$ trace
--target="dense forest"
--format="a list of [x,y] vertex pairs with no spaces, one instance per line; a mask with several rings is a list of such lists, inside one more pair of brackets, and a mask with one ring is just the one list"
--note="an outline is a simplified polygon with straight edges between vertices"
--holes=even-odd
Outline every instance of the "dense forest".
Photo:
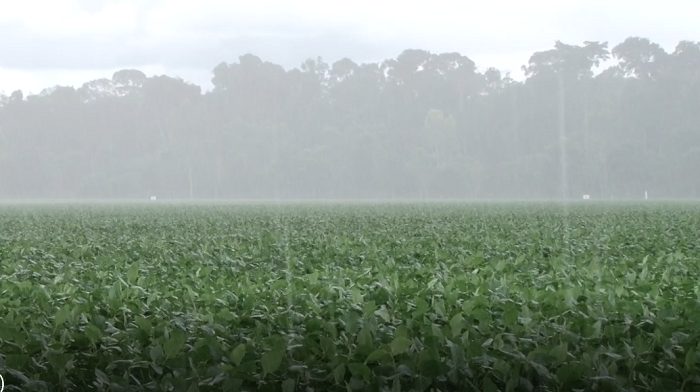
[[599,41],[573,45],[557,42],[552,49],[534,53],[523,68],[526,77],[519,82],[493,68],[480,72],[474,62],[460,53],[432,53],[422,50],[406,50],[394,59],[360,65],[347,58],[329,64],[318,58],[288,70],[250,54],[214,67],[211,92],[169,75],[148,77],[138,70],[118,70],[111,79],[90,80],[81,87],[54,87],[26,97],[19,91],[0,97],[0,198],[144,198],[154,194],[161,198],[455,198],[580,199],[583,193],[595,199],[640,199],[647,190],[651,198],[699,198],[700,190],[700,42],[682,41],[670,53],[648,39],[632,37],[611,48]]

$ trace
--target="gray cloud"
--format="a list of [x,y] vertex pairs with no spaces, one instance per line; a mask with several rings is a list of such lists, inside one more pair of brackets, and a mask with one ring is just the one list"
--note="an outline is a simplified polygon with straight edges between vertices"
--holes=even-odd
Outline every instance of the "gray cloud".
[[4,38],[0,43],[0,52],[5,53],[0,59],[0,67],[32,70],[64,68],[69,69],[81,69],[110,68],[138,64],[159,64],[176,68],[182,67],[212,69],[217,63],[234,61],[242,54],[253,53],[265,59],[279,63],[289,68],[297,66],[306,58],[321,56],[330,60],[346,57],[350,57],[359,61],[370,61],[393,55],[403,48],[400,44],[379,44],[336,32],[296,34],[286,35],[282,33],[263,35],[244,35],[224,39],[201,37],[190,37],[186,39],[169,40],[148,44],[141,44],[135,36],[86,36],[54,37],[39,35],[15,26],[1,25],[0,33]]

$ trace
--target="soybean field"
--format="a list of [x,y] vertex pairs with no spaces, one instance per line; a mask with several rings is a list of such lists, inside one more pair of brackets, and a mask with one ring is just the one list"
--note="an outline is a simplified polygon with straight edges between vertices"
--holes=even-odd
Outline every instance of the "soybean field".
[[0,369],[7,391],[409,391],[653,391],[700,391],[700,206],[696,203],[555,203],[251,204],[171,204],[158,202],[149,204],[0,204]]

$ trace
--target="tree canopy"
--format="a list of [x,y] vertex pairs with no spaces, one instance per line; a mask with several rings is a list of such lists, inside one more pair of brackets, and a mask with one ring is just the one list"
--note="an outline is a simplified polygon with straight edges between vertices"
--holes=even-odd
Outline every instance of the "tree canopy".
[[221,63],[213,69],[211,92],[171,76],[147,76],[139,70],[120,70],[110,79],[91,80],[79,88],[57,86],[26,97],[20,90],[0,98],[0,198],[90,198],[144,198],[154,193],[163,198],[561,198],[577,198],[584,193],[600,199],[641,198],[646,190],[654,197],[700,198],[700,42],[681,41],[671,54],[646,38],[632,37],[609,49],[606,42],[584,42],[581,46],[556,42],[552,49],[534,53],[523,68],[526,78],[520,82],[492,67],[481,72],[473,61],[460,53],[440,53],[411,49],[382,62],[359,64],[347,58],[328,64],[318,57],[289,70],[248,53],[231,63]]

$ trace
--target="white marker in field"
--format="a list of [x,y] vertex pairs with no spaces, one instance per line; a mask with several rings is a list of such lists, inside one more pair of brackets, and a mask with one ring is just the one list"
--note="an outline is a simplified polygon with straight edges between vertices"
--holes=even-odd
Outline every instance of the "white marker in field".
[[157,197],[154,195],[153,195],[149,197],[150,201],[157,201]]
[[585,200],[590,200],[590,198],[591,198],[589,194],[584,194],[583,196],[582,194],[582,199]]
[[648,192],[646,189],[644,192],[644,199],[647,200],[648,200]]

